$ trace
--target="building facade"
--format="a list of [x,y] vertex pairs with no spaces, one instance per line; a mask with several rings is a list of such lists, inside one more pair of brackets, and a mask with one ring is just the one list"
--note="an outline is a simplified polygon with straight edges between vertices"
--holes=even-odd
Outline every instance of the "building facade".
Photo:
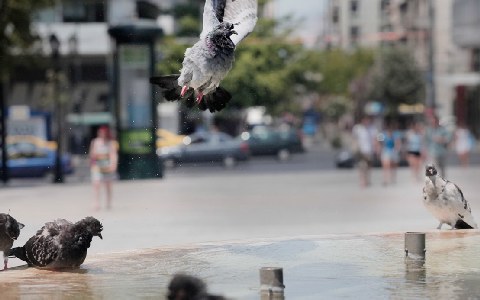
[[67,125],[63,127],[68,130],[69,150],[78,154],[86,153],[88,141],[95,133],[95,128],[101,124],[112,123],[111,104],[115,101],[111,88],[112,56],[114,44],[108,33],[108,28],[113,25],[137,23],[162,24],[167,30],[174,30],[168,17],[159,18],[161,11],[170,8],[174,1],[170,0],[151,0],[147,1],[127,0],[112,0],[108,1],[98,0],[66,0],[57,1],[55,5],[38,12],[34,17],[33,29],[40,37],[37,48],[41,54],[34,65],[18,65],[10,78],[8,106],[24,105],[35,111],[54,112],[54,105],[50,75],[52,67],[51,48],[49,39],[53,33],[59,40],[60,68],[62,76],[59,81],[61,97],[64,103],[65,121]]
[[[345,50],[354,49],[358,47],[376,47],[401,45],[410,49],[427,83],[433,71],[434,94],[427,93],[427,97],[434,97],[436,110],[443,120],[453,122],[455,114],[456,83],[465,79],[463,75],[468,69],[470,64],[470,55],[465,49],[458,46],[452,38],[453,8],[454,0],[443,0],[439,1],[429,0],[330,0],[326,18],[327,22],[324,38],[323,46],[340,48]],[[429,29],[433,26],[432,35]],[[478,9],[470,14],[478,13]]]

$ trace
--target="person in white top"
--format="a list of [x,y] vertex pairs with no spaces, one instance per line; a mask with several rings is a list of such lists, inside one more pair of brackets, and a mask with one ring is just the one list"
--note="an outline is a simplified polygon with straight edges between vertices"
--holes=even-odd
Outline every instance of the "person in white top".
[[370,185],[370,169],[375,149],[374,146],[375,145],[376,131],[372,125],[371,118],[365,115],[361,120],[361,122],[357,124],[353,127],[352,132],[355,143],[355,153],[359,168],[360,182],[361,187],[366,187]]
[[116,175],[118,156],[117,152],[118,148],[117,142],[112,138],[109,127],[105,126],[101,126],[97,132],[97,137],[92,140],[89,153],[90,159],[90,166],[92,183],[94,188],[94,210],[100,210],[100,190],[102,185],[105,185],[107,200],[107,208],[110,209],[112,200],[112,183]]
[[471,133],[466,126],[464,122],[462,122],[457,125],[457,128],[455,132],[454,137],[455,150],[457,154],[460,161],[461,165],[465,167],[469,165],[469,157],[474,145],[474,141],[473,137]]

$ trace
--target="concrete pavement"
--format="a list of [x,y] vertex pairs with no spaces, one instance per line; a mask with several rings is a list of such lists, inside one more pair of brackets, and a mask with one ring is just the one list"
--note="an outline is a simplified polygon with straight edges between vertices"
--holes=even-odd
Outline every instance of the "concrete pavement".
[[[258,268],[265,266],[279,266],[284,268],[287,299],[349,298],[354,299],[408,299],[448,297],[466,298],[478,295],[478,259],[479,231],[433,231],[438,222],[426,212],[422,204],[421,183],[413,183],[406,168],[398,173],[398,184],[388,187],[381,186],[381,170],[374,170],[372,187],[363,190],[358,186],[356,170],[317,171],[247,174],[222,169],[213,174],[171,175],[162,180],[116,182],[113,210],[93,212],[91,208],[92,187],[85,183],[3,188],[0,192],[1,211],[8,211],[20,221],[26,224],[16,244],[23,244],[44,222],[60,217],[75,221],[89,214],[98,217],[104,224],[103,240],[94,239],[87,258],[80,270],[69,272],[53,272],[15,267],[23,263],[16,259],[9,260],[13,270],[0,273],[0,288],[4,299],[150,299],[164,297],[166,284],[174,273],[185,272],[199,276],[207,281],[212,291],[237,299],[259,299]],[[427,262],[425,268],[410,270],[404,264],[403,235],[391,231],[431,231],[427,241]],[[460,185],[471,204],[475,219],[480,220],[480,198],[477,194],[480,167],[466,169],[448,168],[449,179]]]
[[[374,170],[372,187],[363,190],[358,186],[356,170],[288,172],[265,174],[246,174],[222,169],[214,174],[169,176],[162,180],[146,180],[115,183],[113,210],[92,211],[92,191],[89,183],[5,188],[0,190],[0,210],[11,214],[20,221],[26,224],[17,243],[22,244],[46,222],[58,218],[65,218],[74,221],[89,215],[97,217],[104,225],[104,241],[94,241],[91,252],[108,252],[211,241],[222,241],[258,238],[285,237],[307,235],[429,230],[435,228],[437,222],[424,208],[422,202],[422,183],[413,183],[407,168],[398,171],[397,185],[385,187],[381,185],[381,170]],[[480,199],[478,192],[479,166],[467,169],[449,168],[447,177],[460,186],[471,205],[474,217],[480,221]]]

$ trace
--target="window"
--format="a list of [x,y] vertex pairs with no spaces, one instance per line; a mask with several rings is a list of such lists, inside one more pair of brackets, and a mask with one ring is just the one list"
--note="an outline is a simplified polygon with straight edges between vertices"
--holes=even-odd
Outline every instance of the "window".
[[470,71],[479,72],[480,70],[480,49],[478,48],[476,48],[472,50],[472,70]]
[[359,6],[358,0],[351,0],[350,3],[350,10],[352,15],[356,15],[358,14]]
[[339,22],[339,7],[335,6],[332,11],[332,22],[335,24]]
[[78,22],[82,23],[93,22],[105,22],[105,5],[103,1],[79,1],[71,0],[69,1],[65,1],[63,5],[63,22]]
[[352,26],[350,29],[350,38],[352,41],[353,42],[357,42],[360,36],[360,30],[359,26]]

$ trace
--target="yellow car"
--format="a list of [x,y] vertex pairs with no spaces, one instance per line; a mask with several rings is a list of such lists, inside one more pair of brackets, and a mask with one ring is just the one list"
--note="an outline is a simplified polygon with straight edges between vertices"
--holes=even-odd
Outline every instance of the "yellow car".
[[158,129],[157,132],[157,137],[156,146],[158,150],[158,148],[175,146],[183,143],[184,135],[178,135],[164,129]]

